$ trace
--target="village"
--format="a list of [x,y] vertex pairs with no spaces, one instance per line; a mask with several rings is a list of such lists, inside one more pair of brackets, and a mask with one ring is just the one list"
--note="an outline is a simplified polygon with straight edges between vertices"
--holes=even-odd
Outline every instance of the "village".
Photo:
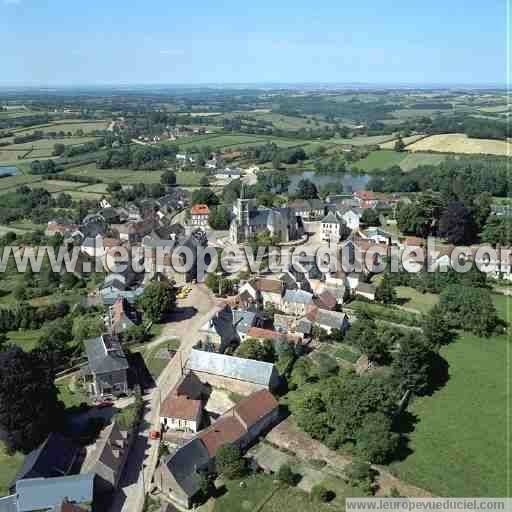
[[[83,340],[83,361],[64,375],[89,398],[83,417],[97,428],[85,448],[63,432],[53,432],[27,456],[0,505],[1,512],[21,512],[56,507],[63,512],[83,510],[78,504],[89,504],[85,510],[154,510],[185,510],[193,508],[207,511],[222,494],[217,491],[233,479],[241,490],[254,475],[273,475],[276,494],[287,486],[298,486],[317,500],[319,510],[339,510],[336,485],[350,488],[348,496],[399,495],[427,496],[431,494],[397,478],[381,465],[388,457],[388,448],[371,444],[394,445],[396,434],[384,430],[359,441],[358,426],[349,437],[356,440],[352,453],[336,454],[338,443],[313,433],[297,410],[307,404],[296,405],[298,390],[307,388],[309,382],[328,382],[339,372],[347,372],[347,379],[377,379],[391,371],[390,359],[401,357],[401,337],[384,349],[356,337],[377,336],[378,329],[397,330],[404,338],[425,328],[410,310],[378,306],[379,318],[369,318],[366,306],[391,304],[397,298],[391,282],[366,267],[358,272],[322,272],[312,258],[304,257],[277,276],[264,268],[253,274],[246,266],[234,276],[217,270],[198,283],[195,259],[186,273],[175,270],[170,253],[185,246],[195,258],[199,248],[243,247],[262,239],[298,252],[305,248],[317,249],[331,242],[338,252],[345,248],[362,261],[377,246],[386,259],[394,248],[414,264],[423,263],[412,249],[425,246],[426,239],[401,235],[396,228],[396,208],[411,201],[407,195],[359,191],[308,199],[292,198],[280,207],[263,206],[245,192],[257,172],[217,167],[210,161],[211,172],[228,184],[241,181],[239,196],[230,207],[228,229],[214,230],[210,225],[211,205],[192,202],[190,192],[171,186],[162,197],[116,206],[105,196],[96,212],[86,214],[79,225],[51,219],[45,232],[48,237],[59,235],[67,248],[79,248],[82,263],[99,261],[112,269],[120,246],[132,255],[142,248],[144,272],[109,272],[86,297],[85,306],[103,312],[103,327],[97,335]],[[142,350],[155,347],[162,369],[153,379],[131,350],[155,322],[161,324],[159,333]],[[454,246],[441,242],[430,261],[435,271],[448,266]],[[414,388],[395,384],[397,393],[389,405],[395,415],[404,409]],[[498,259],[490,279],[512,281],[512,260]],[[136,417],[129,425],[119,419],[127,409]],[[157,250],[167,250],[162,265],[155,266]],[[472,261],[480,246],[471,246]],[[228,485],[227,495],[238,492]],[[316,462],[306,469],[308,459]]]

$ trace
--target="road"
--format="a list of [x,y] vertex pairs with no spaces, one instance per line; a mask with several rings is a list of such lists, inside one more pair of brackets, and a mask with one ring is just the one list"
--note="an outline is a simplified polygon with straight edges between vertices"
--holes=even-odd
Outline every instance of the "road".
[[154,429],[159,430],[159,410],[161,401],[177,382],[181,375],[181,363],[185,363],[192,348],[198,340],[198,332],[201,327],[214,312],[218,306],[214,297],[204,284],[192,286],[192,291],[186,299],[178,301],[177,311],[172,321],[165,325],[160,336],[147,345],[152,346],[170,337],[178,337],[181,343],[177,353],[170,362],[157,380],[157,386],[144,397],[146,407],[143,422],[127,461],[120,485],[110,508],[110,512],[142,512],[145,494],[150,491],[152,478],[157,465],[159,441],[149,440],[149,431]]

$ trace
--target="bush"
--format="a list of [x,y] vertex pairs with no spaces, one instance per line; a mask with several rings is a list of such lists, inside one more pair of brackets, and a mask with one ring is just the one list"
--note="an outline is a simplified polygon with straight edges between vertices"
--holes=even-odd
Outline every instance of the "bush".
[[311,491],[311,497],[314,501],[319,502],[326,503],[333,500],[335,496],[335,493],[321,485],[315,485]]
[[230,480],[242,477],[245,470],[245,462],[243,458],[239,446],[232,444],[227,444],[220,447],[217,453],[216,462],[217,471],[223,476]]
[[279,469],[276,475],[277,479],[281,482],[287,485],[292,486],[296,485],[298,479],[298,475],[293,472],[289,464],[283,464]]

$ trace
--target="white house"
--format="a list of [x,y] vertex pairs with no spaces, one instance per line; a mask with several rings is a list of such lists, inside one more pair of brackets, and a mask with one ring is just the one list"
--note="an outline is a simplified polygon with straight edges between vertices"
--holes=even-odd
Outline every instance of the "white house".
[[161,426],[164,431],[172,430],[177,431],[192,432],[196,433],[201,427],[203,412],[203,404],[202,400],[203,390],[203,385],[194,374],[190,373],[183,376],[174,388],[170,392],[161,404],[160,413],[160,420]]
[[208,220],[210,211],[206,204],[197,204],[192,206],[191,211],[191,225],[199,227],[203,227],[203,228],[208,226]]
[[313,296],[311,293],[301,290],[287,290],[284,295],[281,302],[281,308],[284,313],[293,315],[297,316],[301,316],[305,315],[307,311],[309,306],[313,305]]
[[329,240],[339,241],[341,237],[342,232],[344,223],[342,219],[334,212],[329,212],[320,222],[320,229],[322,240],[330,241]]

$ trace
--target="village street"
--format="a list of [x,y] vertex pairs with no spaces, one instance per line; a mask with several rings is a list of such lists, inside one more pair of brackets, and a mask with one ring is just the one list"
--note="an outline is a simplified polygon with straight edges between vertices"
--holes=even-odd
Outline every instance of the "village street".
[[151,482],[158,460],[159,440],[149,440],[149,430],[159,430],[159,412],[161,401],[172,387],[176,384],[181,375],[181,365],[185,363],[192,348],[197,341],[199,330],[206,320],[213,314],[217,307],[215,299],[206,286],[201,284],[193,286],[192,291],[186,299],[178,301],[177,309],[171,321],[165,325],[161,334],[147,346],[155,345],[164,340],[173,337],[178,338],[181,343],[177,353],[164,370],[157,381],[157,386],[144,396],[146,408],[143,421],[127,461],[120,485],[110,508],[111,512],[134,512],[141,511],[144,503],[144,491],[149,492],[152,486]]

